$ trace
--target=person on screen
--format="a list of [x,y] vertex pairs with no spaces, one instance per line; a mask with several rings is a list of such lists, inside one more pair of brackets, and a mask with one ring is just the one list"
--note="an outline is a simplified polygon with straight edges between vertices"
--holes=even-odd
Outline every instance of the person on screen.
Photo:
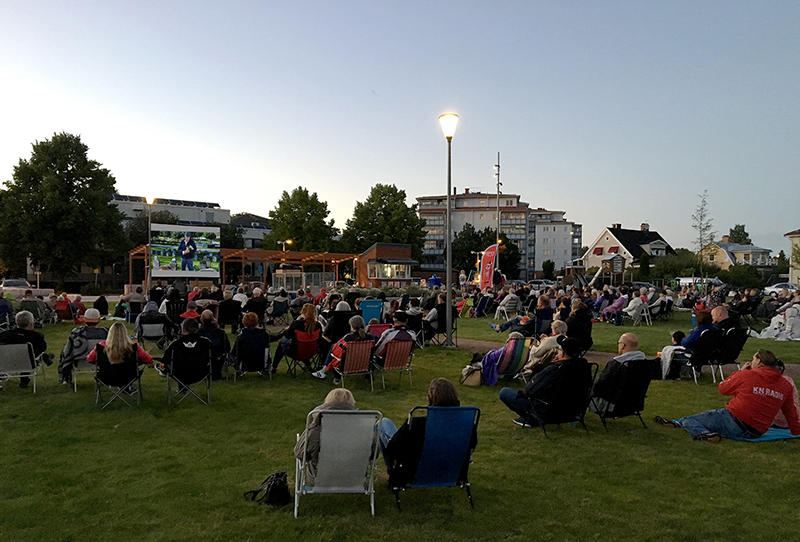
[[181,270],[183,271],[187,269],[194,272],[194,265],[193,261],[197,248],[193,239],[191,239],[191,233],[186,232],[184,238],[179,245],[178,250],[181,257]]

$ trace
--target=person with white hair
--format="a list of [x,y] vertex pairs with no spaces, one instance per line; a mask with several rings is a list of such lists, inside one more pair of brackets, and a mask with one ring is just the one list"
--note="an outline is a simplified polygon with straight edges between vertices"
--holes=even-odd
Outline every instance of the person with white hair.
[[750,330],[750,336],[762,339],[774,339],[779,341],[800,340],[800,310],[795,306],[790,306],[783,314],[779,314],[772,318],[770,326],[764,329],[759,333],[754,330]]
[[[8,330],[0,334],[0,344],[23,344],[30,343],[34,351],[34,355],[38,357],[43,355],[43,361],[49,365],[52,363],[52,354],[45,354],[47,347],[46,340],[42,334],[34,330],[34,326],[35,318],[31,312],[23,310],[17,313],[15,318],[16,328]],[[30,379],[24,376],[20,378],[20,387],[25,388],[28,386]]]

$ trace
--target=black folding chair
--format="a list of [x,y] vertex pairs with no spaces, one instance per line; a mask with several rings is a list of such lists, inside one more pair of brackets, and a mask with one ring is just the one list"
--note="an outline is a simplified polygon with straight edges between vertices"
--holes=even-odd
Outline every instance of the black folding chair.
[[[555,386],[542,398],[529,398],[530,408],[525,419],[534,419],[543,432],[548,439],[546,425],[555,425],[580,423],[588,435],[588,429],[585,424],[585,415],[591,399],[591,390],[599,368],[598,363],[587,363],[587,374],[570,382],[566,379],[560,379],[559,384]],[[564,365],[558,369],[564,371]]]
[[[612,360],[594,385],[591,400],[591,410],[599,416],[607,431],[607,419],[615,419],[635,415],[646,429],[647,427],[640,413],[644,409],[646,396],[651,381],[655,375],[660,375],[660,364],[658,360],[645,359],[629,361],[624,364]],[[615,372],[604,381],[604,373],[610,370]]]
[[101,407],[102,411],[115,400],[119,400],[130,407],[139,406],[142,400],[141,376],[142,370],[134,358],[128,357],[118,364],[111,364],[105,354],[103,347],[98,346],[97,366],[95,376],[95,406],[99,405],[102,400],[102,394],[103,390],[111,392],[111,397]]
[[691,346],[691,352],[687,352],[688,360],[687,365],[691,368],[695,384],[698,384],[697,379],[698,375],[702,370],[702,365],[709,365],[714,383],[716,383],[715,366],[720,367],[716,361],[724,336],[722,331],[718,329],[706,329],[701,334],[697,341]]
[[[192,396],[205,405],[210,405],[212,400],[212,364],[211,345],[207,338],[199,337],[198,341],[206,341],[208,345],[196,346],[197,350],[179,349],[173,350],[165,365],[168,383],[168,405],[172,405],[173,399],[177,405],[187,397]],[[205,386],[205,398],[198,392]],[[173,395],[172,389],[173,381],[177,388]]]

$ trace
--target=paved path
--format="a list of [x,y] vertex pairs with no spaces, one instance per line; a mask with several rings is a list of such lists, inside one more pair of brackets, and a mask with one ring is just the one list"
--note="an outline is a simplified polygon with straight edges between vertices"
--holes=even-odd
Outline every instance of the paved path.
[[[484,353],[499,346],[497,342],[458,338],[458,346],[473,353]],[[589,351],[586,356],[587,361],[604,365],[614,357],[614,353]],[[787,364],[785,374],[794,379],[800,378],[800,364]],[[728,375],[736,371],[736,364],[723,365],[723,374]]]

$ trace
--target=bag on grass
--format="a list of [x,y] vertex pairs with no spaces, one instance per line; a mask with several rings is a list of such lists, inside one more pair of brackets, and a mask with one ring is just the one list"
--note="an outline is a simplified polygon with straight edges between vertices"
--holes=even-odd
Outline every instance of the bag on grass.
[[482,374],[481,370],[482,368],[480,364],[469,364],[462,371],[462,375],[460,381],[461,385],[474,386],[479,386],[482,382]]
[[268,476],[260,486],[255,490],[249,491],[244,493],[244,498],[275,507],[283,507],[291,502],[291,496],[289,490],[286,471],[279,471]]

